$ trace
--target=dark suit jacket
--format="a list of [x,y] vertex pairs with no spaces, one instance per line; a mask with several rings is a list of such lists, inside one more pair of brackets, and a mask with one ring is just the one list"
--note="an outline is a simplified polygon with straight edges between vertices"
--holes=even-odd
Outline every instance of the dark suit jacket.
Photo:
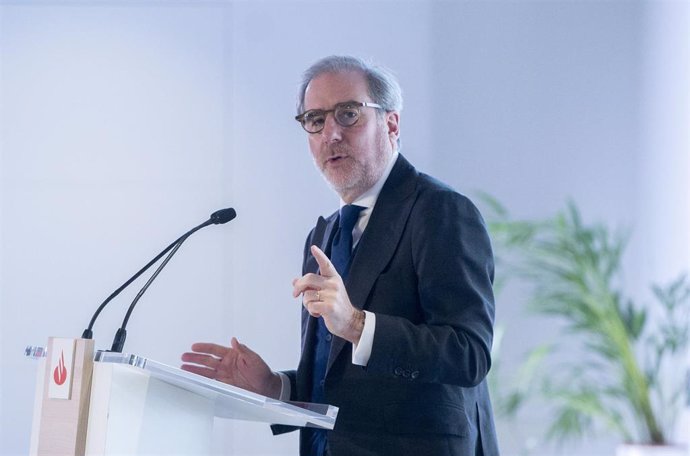
[[[340,408],[334,431],[327,432],[331,456],[387,455],[469,456],[473,455],[498,456],[498,451],[491,407],[485,378],[490,367],[494,304],[492,289],[493,259],[489,238],[479,212],[469,200],[431,177],[418,172],[400,155],[379,196],[367,226],[358,244],[345,285],[353,306],[376,313],[376,326],[371,356],[366,367],[351,364],[351,344],[336,336],[332,341],[325,386],[326,402]],[[292,387],[292,400],[309,401],[312,359],[310,355],[316,320],[302,308],[302,356],[297,370],[288,372]],[[321,218],[308,237],[305,247],[303,273],[317,272],[318,266],[308,248],[315,243],[328,254],[338,217],[337,211],[327,219]],[[306,444],[301,441],[301,454],[306,455]]]

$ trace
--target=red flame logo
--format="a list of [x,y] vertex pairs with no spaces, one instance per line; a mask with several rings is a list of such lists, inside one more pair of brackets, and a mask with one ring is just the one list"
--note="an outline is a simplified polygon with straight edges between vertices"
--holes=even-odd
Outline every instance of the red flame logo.
[[53,374],[53,378],[56,384],[60,386],[60,385],[64,384],[67,378],[67,370],[65,366],[64,357],[64,352],[61,352],[61,357],[58,363],[58,365],[55,369]]

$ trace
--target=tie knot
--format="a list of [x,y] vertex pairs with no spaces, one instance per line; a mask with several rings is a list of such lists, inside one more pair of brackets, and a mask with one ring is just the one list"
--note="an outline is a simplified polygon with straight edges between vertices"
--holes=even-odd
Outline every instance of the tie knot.
[[364,207],[353,205],[346,205],[341,208],[340,213],[340,220],[339,225],[341,230],[345,232],[351,232],[353,229],[358,219],[360,213],[364,208]]

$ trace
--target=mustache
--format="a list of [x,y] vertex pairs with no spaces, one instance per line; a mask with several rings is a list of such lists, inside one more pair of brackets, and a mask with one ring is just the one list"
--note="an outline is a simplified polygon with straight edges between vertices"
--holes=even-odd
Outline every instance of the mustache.
[[325,147],[325,158],[328,158],[336,156],[345,155],[349,155],[351,150],[350,146],[340,143],[336,143],[334,144],[330,144]]

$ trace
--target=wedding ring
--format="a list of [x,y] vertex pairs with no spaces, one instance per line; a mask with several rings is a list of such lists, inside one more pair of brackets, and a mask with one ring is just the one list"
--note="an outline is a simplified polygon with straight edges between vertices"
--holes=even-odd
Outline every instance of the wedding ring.
[[320,296],[320,292],[318,289],[316,292],[316,301],[320,301],[319,302],[321,301]]

